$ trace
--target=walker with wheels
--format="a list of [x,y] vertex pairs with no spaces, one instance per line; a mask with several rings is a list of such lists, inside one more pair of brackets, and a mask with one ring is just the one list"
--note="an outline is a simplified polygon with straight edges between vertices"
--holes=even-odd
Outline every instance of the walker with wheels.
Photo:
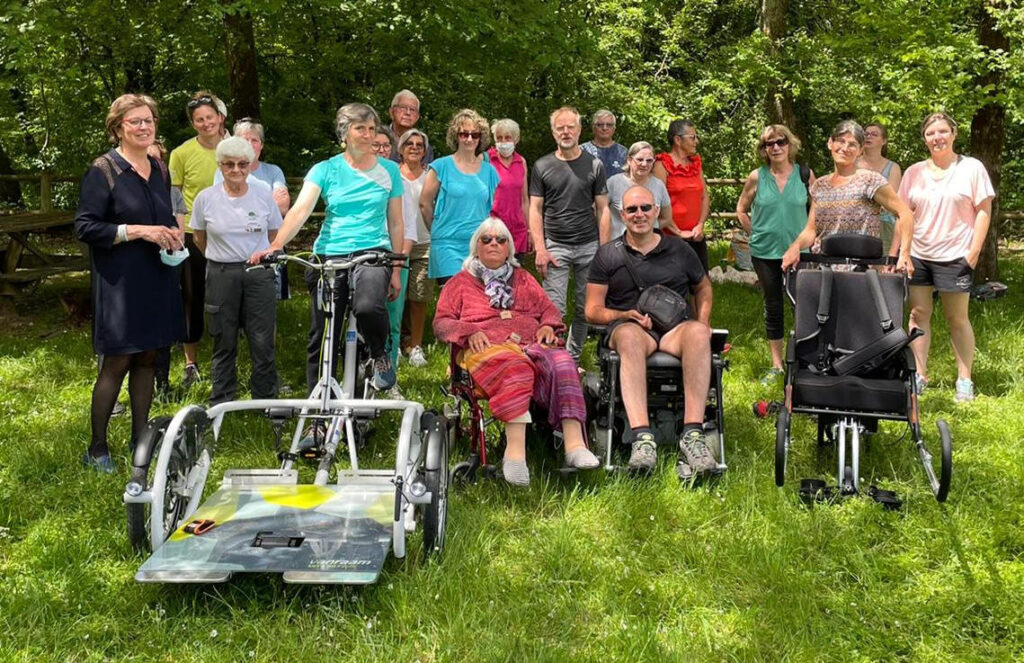
[[[282,254],[268,256],[263,265],[295,262],[320,272],[317,296],[323,307],[327,323],[318,384],[307,399],[239,400],[208,407],[188,405],[172,416],[152,420],[135,446],[131,478],[122,497],[127,509],[129,539],[137,551],[153,551],[134,577],[140,582],[169,583],[223,583],[235,573],[281,573],[285,582],[315,584],[367,584],[376,582],[390,550],[399,559],[406,555],[406,537],[422,520],[424,557],[439,555],[444,549],[447,514],[448,462],[447,426],[444,418],[411,401],[374,399],[372,390],[357,382],[358,337],[355,317],[349,305],[342,385],[332,377],[336,277],[360,265],[387,265],[405,256],[375,249],[318,263]],[[295,426],[289,452],[279,452],[277,468],[226,470],[216,491],[203,500],[214,451],[226,414],[241,412],[262,412],[269,419],[279,447],[286,428],[293,421]],[[389,410],[402,412],[393,469],[365,469],[359,464],[360,425]],[[299,446],[306,420],[321,420],[327,424],[325,443],[313,455]],[[315,463],[313,483],[300,483],[297,459]],[[348,448],[347,467],[337,467],[337,454]]]

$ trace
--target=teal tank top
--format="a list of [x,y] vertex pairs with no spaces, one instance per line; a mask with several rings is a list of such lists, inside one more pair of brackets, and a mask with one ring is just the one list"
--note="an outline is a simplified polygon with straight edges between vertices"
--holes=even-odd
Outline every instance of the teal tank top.
[[800,177],[800,164],[795,164],[786,184],[784,190],[780,192],[775,179],[768,166],[762,166],[758,171],[759,181],[751,212],[751,233],[750,244],[752,256],[763,259],[780,259],[806,225],[808,192]]

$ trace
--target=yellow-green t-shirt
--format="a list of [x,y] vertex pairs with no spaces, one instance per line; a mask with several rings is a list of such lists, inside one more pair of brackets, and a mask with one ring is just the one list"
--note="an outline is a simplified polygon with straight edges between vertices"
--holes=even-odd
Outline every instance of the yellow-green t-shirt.
[[185,230],[190,230],[189,222],[194,200],[199,192],[213,184],[215,173],[217,169],[216,150],[203,147],[196,138],[192,138],[179,146],[171,152],[169,162],[171,185],[181,189],[188,211],[185,218]]

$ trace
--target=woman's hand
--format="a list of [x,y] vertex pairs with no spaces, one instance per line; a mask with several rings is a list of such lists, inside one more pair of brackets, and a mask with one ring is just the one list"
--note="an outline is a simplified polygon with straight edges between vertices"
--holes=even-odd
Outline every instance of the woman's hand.
[[897,261],[896,267],[896,271],[905,271],[908,278],[912,276],[914,271],[914,267],[908,251],[905,253],[901,253]]
[[283,251],[283,248],[276,246],[272,243],[268,249],[254,252],[249,258],[248,263],[252,265],[259,265],[263,258],[269,255]]
[[392,301],[396,300],[401,292],[401,287],[400,268],[394,268],[393,267],[389,286],[388,301]]
[[172,228],[164,226],[148,225],[133,225],[125,230],[130,230],[128,237],[129,240],[140,239],[156,244],[163,250],[176,250],[183,247],[183,240],[177,228]]
[[969,266],[973,269],[975,269],[980,257],[980,250],[977,251],[972,249],[966,254],[965,259]]
[[491,345],[488,336],[483,332],[477,332],[468,338],[468,347],[472,352],[477,353],[482,351]]
[[537,342],[543,345],[551,346],[557,344],[557,338],[552,327],[545,325],[537,330],[535,337]]
[[784,272],[794,267],[799,263],[800,253],[800,248],[795,242],[787,249],[782,258],[782,263],[781,267]]
[[704,224],[700,223],[692,229],[692,239],[697,242],[701,241],[705,239],[704,228]]

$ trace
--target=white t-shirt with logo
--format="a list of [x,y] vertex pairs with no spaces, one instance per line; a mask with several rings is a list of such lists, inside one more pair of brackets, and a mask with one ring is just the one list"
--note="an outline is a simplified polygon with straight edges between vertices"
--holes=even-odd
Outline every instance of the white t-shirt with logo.
[[244,262],[255,252],[269,248],[269,231],[279,229],[282,223],[282,217],[268,186],[250,185],[244,195],[237,197],[229,197],[222,184],[216,184],[200,192],[193,203],[191,225],[192,230],[205,231],[207,239],[206,258],[216,262]]

